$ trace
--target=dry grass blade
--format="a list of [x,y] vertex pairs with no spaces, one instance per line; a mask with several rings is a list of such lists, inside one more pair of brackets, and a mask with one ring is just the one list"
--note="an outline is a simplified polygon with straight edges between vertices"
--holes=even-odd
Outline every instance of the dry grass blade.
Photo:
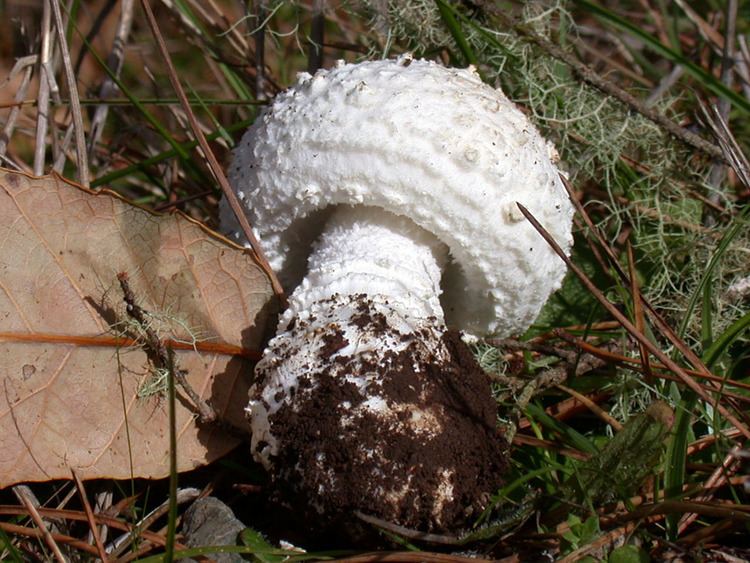
[[750,163],[728,127],[726,120],[723,118],[719,110],[715,105],[710,105],[710,111],[702,100],[701,102],[701,109],[707,123],[718,142],[727,161],[743,184],[750,189]]
[[[629,271],[631,295],[635,325],[638,331],[645,334],[646,322],[644,316],[640,290],[638,284],[634,255],[632,246],[628,240],[627,247],[628,266]],[[647,383],[653,382],[653,374],[651,370],[649,356],[647,351],[643,345],[639,343],[639,350],[641,358],[641,362],[646,378]]]
[[[165,546],[165,539],[162,535],[137,528],[138,527],[113,517],[100,514],[94,514],[94,520],[100,524],[105,524],[109,527],[131,533],[138,534],[142,539],[150,542],[158,546]],[[55,518],[80,522],[87,522],[88,519],[85,514],[79,511],[72,510],[44,508],[41,507],[35,510],[41,517],[48,518]],[[30,514],[27,509],[23,507],[0,505],[0,515],[26,516]],[[184,545],[176,542],[175,549],[185,549]],[[95,550],[94,546],[89,547]]]
[[573,389],[561,384],[557,384],[556,387],[569,394],[587,407],[592,412],[611,427],[618,432],[623,429],[623,425],[593,401],[584,395]]
[[[727,483],[731,475],[735,473],[739,467],[739,460],[735,455],[741,449],[736,445],[728,454],[720,465],[718,465],[708,479],[704,482],[703,487],[707,492],[696,497],[695,500],[704,502],[710,500],[718,488]],[[687,529],[698,517],[698,513],[688,513],[683,515],[679,522],[678,535],[683,534]]]
[[69,107],[72,115],[76,140],[76,150],[79,182],[84,186],[89,187],[89,172],[85,138],[85,134],[80,103],[75,75],[73,71],[66,39],[59,0],[48,0],[51,4],[57,32],[57,37],[62,57],[70,99]]
[[513,445],[524,445],[541,448],[545,450],[553,451],[570,458],[582,461],[590,459],[590,454],[577,450],[560,446],[548,440],[545,440],[524,434],[516,433],[513,438]]
[[558,563],[576,563],[586,556],[599,550],[604,547],[616,545],[618,539],[633,532],[637,528],[637,524],[633,523],[629,523],[624,526],[615,529],[603,534],[594,540],[568,554],[563,558],[558,560]]
[[[125,47],[133,22],[134,0],[125,0],[121,1],[120,15],[111,50],[106,63],[113,73],[115,77],[119,77],[124,63]],[[91,127],[89,139],[89,156],[93,155],[103,132],[109,109],[109,104],[103,103],[97,107],[91,122]],[[113,96],[118,90],[113,78],[106,74],[99,91],[99,99],[106,100]]]
[[[0,138],[0,158],[10,161],[4,158],[10,140],[14,131],[17,119],[21,111],[21,105],[14,105],[8,116]],[[33,70],[33,64],[28,64],[24,69],[23,77],[14,97],[15,104],[21,104],[25,98],[30,82]]]
[[[51,533],[47,532],[53,542],[64,544],[87,553],[95,557],[100,556],[96,548],[81,540],[65,535],[57,533]],[[44,539],[46,542],[46,534],[41,530],[4,522],[0,522],[0,530],[10,534],[15,534],[32,538]],[[62,563],[66,563],[66,559],[58,560]]]
[[51,6],[49,1],[44,1],[41,25],[41,49],[38,62],[39,66],[39,82],[37,98],[37,109],[36,132],[33,167],[34,175],[41,176],[44,172],[47,141],[46,139],[50,117],[50,90],[52,41],[51,32]]
[[17,488],[18,496],[25,508],[28,514],[34,522],[38,529],[40,535],[51,551],[55,559],[60,563],[66,563],[66,559],[62,553],[53,536],[47,527],[34,503],[25,492],[23,488]]
[[[150,528],[152,524],[167,513],[169,509],[169,500],[166,500],[136,523],[132,528],[131,532],[123,535],[112,542],[110,553],[113,558],[119,558],[121,554]],[[177,490],[176,501],[178,506],[196,500],[201,494],[200,490],[193,488],[186,488]]]
[[728,409],[717,399],[712,399],[704,389],[678,365],[658,348],[644,335],[604,296],[579,267],[575,265],[546,230],[521,203],[517,204],[522,213],[558,255],[591,293],[637,342],[642,343],[646,348],[652,354],[679,377],[681,381],[705,401],[712,405],[733,425],[746,437],[750,439],[750,430]]
[[271,268],[265,255],[243,211],[240,203],[229,183],[220,164],[210,147],[201,128],[196,119],[189,102],[181,85],[167,48],[148,0],[140,0],[150,27],[167,68],[170,81],[181,103],[182,108],[188,119],[192,130],[208,162],[210,168],[236,216],[246,238],[254,251],[261,266],[269,277],[274,291],[281,302],[282,307],[286,307],[286,297],[280,282]]
[[[591,219],[586,210],[575,195],[575,191],[567,178],[561,175],[560,177],[577,211],[586,224],[589,230],[594,236],[602,249],[606,252],[611,264],[624,284],[631,286],[630,279],[620,265],[617,257]],[[685,343],[664,320],[644,296],[640,295],[641,302],[649,313],[659,331],[672,343],[695,368],[709,376],[710,372],[702,361]]]
[[[618,354],[609,350],[605,350],[597,347],[581,339],[577,338],[563,330],[559,330],[555,332],[561,338],[569,342],[581,350],[585,352],[610,362],[625,364],[631,369],[643,371],[643,367],[641,363],[638,359]],[[708,374],[694,370],[685,369],[684,371],[691,376],[708,380],[719,385],[735,387],[739,389],[750,390],[750,384],[739,381],[731,380],[712,374]],[[666,366],[657,363],[650,366],[654,369],[663,370],[669,370]],[[730,396],[724,389],[712,387],[710,390]],[[733,398],[738,398],[747,402],[750,398],[743,395],[737,395]],[[658,376],[664,378],[664,373]],[[671,377],[665,377],[668,379],[675,379]]]
[[103,563],[107,562],[108,558],[99,533],[94,517],[94,513],[87,497],[84,485],[80,478],[73,468],[71,472],[80,496],[88,522],[91,531],[95,542],[99,557]]

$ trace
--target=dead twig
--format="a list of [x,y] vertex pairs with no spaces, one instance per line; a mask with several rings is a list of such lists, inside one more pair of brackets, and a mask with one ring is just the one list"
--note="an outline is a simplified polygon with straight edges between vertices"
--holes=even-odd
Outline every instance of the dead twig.
[[214,422],[217,417],[212,407],[197,394],[187,380],[183,371],[177,368],[174,351],[165,341],[159,337],[151,326],[148,313],[137,304],[135,295],[129,284],[128,276],[124,271],[117,275],[119,283],[124,296],[127,314],[138,323],[145,337],[143,346],[155,368],[159,370],[165,370],[183,389],[198,410],[202,422]]

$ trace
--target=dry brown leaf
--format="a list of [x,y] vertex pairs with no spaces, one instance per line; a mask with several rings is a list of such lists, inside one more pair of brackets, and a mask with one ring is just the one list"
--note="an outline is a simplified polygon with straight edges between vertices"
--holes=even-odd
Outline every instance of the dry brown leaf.
[[[69,477],[73,467],[82,478],[159,478],[168,474],[168,439],[167,404],[161,393],[139,398],[138,391],[155,376],[142,347],[132,341],[117,274],[126,271],[140,306],[154,314],[154,325],[160,336],[176,342],[178,367],[187,371],[190,384],[223,417],[238,425],[246,425],[243,414],[252,367],[251,358],[260,346],[267,319],[275,304],[269,280],[250,254],[186,217],[176,214],[158,216],[130,204],[110,192],[96,194],[55,176],[36,179],[0,168],[0,485]],[[215,426],[198,427],[190,401],[180,392],[177,411],[178,465],[180,472],[210,462],[236,445],[236,441]]]

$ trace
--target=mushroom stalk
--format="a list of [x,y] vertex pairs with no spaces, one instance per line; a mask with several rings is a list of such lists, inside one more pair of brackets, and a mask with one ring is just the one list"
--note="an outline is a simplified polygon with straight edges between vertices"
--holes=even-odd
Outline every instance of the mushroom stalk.
[[[421,348],[432,353],[438,352],[440,335],[445,331],[442,309],[439,300],[441,274],[448,260],[448,249],[432,235],[409,220],[375,207],[339,206],[328,221],[309,258],[307,275],[289,299],[289,307],[280,320],[276,338],[272,339],[256,369],[265,386],[256,385],[257,392],[247,409],[253,424],[253,449],[256,459],[269,469],[273,466],[272,457],[278,455],[278,445],[266,420],[285,405],[293,404],[302,380],[321,370],[330,373],[340,367],[343,358],[353,358],[354,362],[342,376],[365,391],[368,385],[384,373],[384,364],[393,360],[393,353],[404,349],[417,332]],[[371,367],[367,374],[356,373],[363,360]]]
[[[296,499],[326,515],[346,514],[350,510],[374,511],[389,520],[444,530],[484,507],[486,499],[477,493],[495,486],[505,466],[504,442],[495,434],[495,409],[486,379],[456,335],[446,330],[439,300],[441,274],[448,261],[448,249],[432,235],[409,220],[377,208],[341,206],[334,212],[310,257],[308,274],[290,298],[290,307],[280,322],[280,333],[272,339],[256,369],[256,380],[247,410],[252,424],[253,457],[276,475]],[[466,447],[473,451],[482,461],[466,463]]]
[[448,259],[448,248],[433,235],[419,227],[407,218],[398,216],[376,207],[339,206],[327,223],[308,261],[308,274],[290,298],[290,305],[281,324],[282,330],[293,317],[311,314],[316,308],[315,304],[337,295],[365,294],[384,298],[407,321],[431,318],[440,323],[444,322],[442,308],[439,301],[441,276]]

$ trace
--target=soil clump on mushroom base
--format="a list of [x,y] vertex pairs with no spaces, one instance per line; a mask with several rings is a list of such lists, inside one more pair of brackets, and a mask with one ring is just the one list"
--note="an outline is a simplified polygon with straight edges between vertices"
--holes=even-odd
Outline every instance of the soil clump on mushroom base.
[[[309,366],[329,366],[321,371],[311,370],[298,380],[292,399],[267,418],[279,447],[272,464],[280,469],[275,478],[279,498],[294,508],[311,512],[323,527],[353,518],[354,510],[408,527],[428,531],[452,531],[467,523],[485,507],[489,498],[502,484],[502,477],[507,467],[508,446],[496,430],[496,404],[491,394],[489,377],[480,368],[457,332],[447,331],[435,340],[431,327],[402,333],[389,324],[378,305],[365,295],[352,296],[356,312],[351,321],[363,332],[380,341],[397,340],[403,344],[394,351],[345,354],[352,344],[343,332],[330,325]],[[324,319],[299,320],[292,330],[310,334]]]

